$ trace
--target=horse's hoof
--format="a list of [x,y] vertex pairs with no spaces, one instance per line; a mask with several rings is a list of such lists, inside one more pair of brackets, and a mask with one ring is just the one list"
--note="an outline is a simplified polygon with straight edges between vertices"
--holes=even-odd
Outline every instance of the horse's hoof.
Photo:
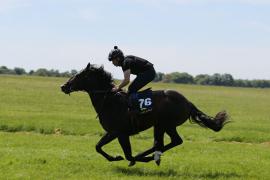
[[155,161],[158,166],[160,165],[161,159],[160,159],[156,161]]
[[130,161],[129,165],[127,166],[131,167],[135,165],[137,163],[134,161]]
[[155,151],[154,154],[154,159],[157,165],[159,166],[160,165],[162,152],[160,151]]
[[116,156],[114,160],[116,161],[120,161],[125,159],[121,156]]

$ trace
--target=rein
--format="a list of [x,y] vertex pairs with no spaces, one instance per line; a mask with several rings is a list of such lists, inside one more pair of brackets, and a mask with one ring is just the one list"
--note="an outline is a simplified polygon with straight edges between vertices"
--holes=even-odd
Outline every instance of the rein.
[[108,94],[110,90],[96,90],[94,91],[90,91],[90,93],[96,94],[100,94],[105,93],[103,94]]

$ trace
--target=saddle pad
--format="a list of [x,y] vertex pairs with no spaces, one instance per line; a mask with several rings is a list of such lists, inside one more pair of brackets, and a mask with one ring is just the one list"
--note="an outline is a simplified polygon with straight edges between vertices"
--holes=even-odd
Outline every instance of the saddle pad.
[[152,111],[152,90],[148,89],[150,90],[147,90],[140,92],[137,93],[137,102],[139,109],[140,113],[142,113],[142,114],[147,112]]

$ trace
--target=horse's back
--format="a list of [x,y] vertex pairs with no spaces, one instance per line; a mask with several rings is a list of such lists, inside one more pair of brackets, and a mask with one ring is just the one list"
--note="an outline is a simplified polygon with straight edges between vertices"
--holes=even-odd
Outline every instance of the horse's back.
[[157,91],[153,91],[154,110],[157,115],[158,118],[163,119],[167,119],[163,122],[167,124],[173,123],[171,124],[175,125],[179,125],[186,121],[190,116],[190,110],[191,112],[190,103],[180,92],[173,90],[159,90]]
[[186,97],[185,97],[179,92],[175,90],[171,90],[170,89],[166,90],[159,90],[153,91],[153,97],[158,99],[161,100],[170,100],[176,103],[181,103],[185,104],[185,105],[189,103],[189,102]]

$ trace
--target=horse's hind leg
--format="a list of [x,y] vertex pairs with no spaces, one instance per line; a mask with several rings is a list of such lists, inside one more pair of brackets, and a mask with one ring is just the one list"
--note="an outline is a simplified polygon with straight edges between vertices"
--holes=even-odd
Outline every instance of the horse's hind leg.
[[183,143],[183,141],[179,135],[176,129],[176,127],[173,127],[166,129],[166,133],[170,136],[171,140],[171,142],[165,146],[164,147],[163,152],[164,152],[170,149]]
[[136,158],[140,157],[144,157],[154,152],[155,150],[155,146],[153,145],[154,146],[149,149],[145,151],[140,153],[135,156]]
[[164,128],[159,126],[155,126],[154,129],[154,152],[155,150],[154,155],[154,159],[157,165],[160,165],[161,157],[164,147],[164,136],[165,132]]
[[[182,144],[182,142],[183,142],[181,138],[176,130],[176,127],[171,127],[173,128],[167,128],[165,132],[170,136],[171,140],[171,142],[163,147],[162,152],[164,152],[178,145]],[[155,142],[153,147],[143,152],[138,154],[136,157],[141,157],[146,156],[152,153],[156,150],[157,150],[156,146],[154,145],[156,145],[158,141],[159,140],[155,139]],[[161,143],[163,143],[163,138],[162,141],[160,140]],[[156,138],[159,136],[155,137]]]
[[165,133],[163,128],[160,128],[155,126],[154,129],[154,143],[153,147],[152,147],[145,151],[136,155],[135,158],[137,158],[137,159],[145,157],[150,154],[154,152],[155,152],[153,158],[157,158],[155,160],[158,165],[160,164],[160,158],[162,151],[163,153],[164,143],[164,133]]

